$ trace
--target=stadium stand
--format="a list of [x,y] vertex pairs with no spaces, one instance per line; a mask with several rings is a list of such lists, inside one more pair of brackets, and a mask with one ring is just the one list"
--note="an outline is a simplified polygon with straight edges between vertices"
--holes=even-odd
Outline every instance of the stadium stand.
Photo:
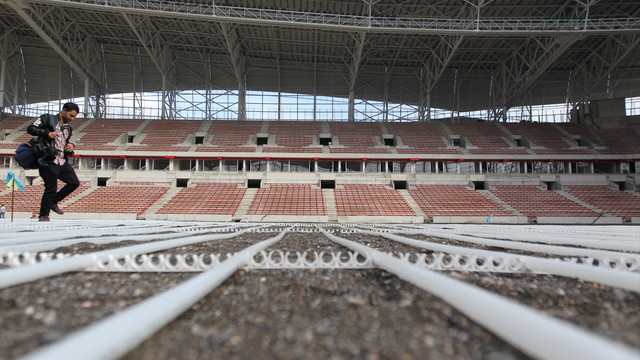
[[545,126],[539,126],[540,124],[524,122],[520,123],[508,123],[501,125],[513,136],[520,136],[529,142],[531,150],[536,154],[542,155],[563,153],[564,154],[584,154],[589,152],[581,148],[572,148],[572,143],[557,129],[551,124],[545,124]]
[[575,196],[581,200],[613,215],[621,217],[624,221],[629,222],[634,217],[640,217],[640,193],[633,191],[615,190],[603,185],[571,185],[563,189],[569,193]]
[[518,154],[527,154],[526,150],[514,144],[512,138],[510,143],[508,140],[508,135],[497,123],[451,123],[445,125],[452,133],[461,136],[465,141],[464,147],[472,154],[503,154],[507,155]]
[[481,192],[470,189],[464,185],[416,185],[414,189],[409,190],[410,194],[427,216],[432,219],[436,216],[475,216],[484,218],[492,216],[497,217],[506,217],[520,215],[515,212],[504,208],[486,197]]
[[252,137],[261,132],[262,122],[236,121],[212,121],[207,132],[207,138],[203,144],[198,146],[196,151],[201,152],[255,152],[255,141],[251,141]]
[[179,122],[167,120],[161,120],[157,121],[151,121],[142,129],[141,133],[142,139],[139,144],[140,146],[147,147],[145,150],[170,152],[177,151],[188,151],[192,144],[187,143],[188,138],[196,133],[200,127],[202,123],[201,121],[184,120]]
[[114,121],[103,119],[95,119],[73,124],[74,130],[74,141],[79,147],[100,151],[114,151],[120,149],[129,144],[128,133],[134,133],[144,122],[144,120],[125,119]]
[[[34,178],[32,184],[24,184],[25,191],[14,191],[13,197],[14,211],[24,217],[35,218],[39,215],[40,202],[44,188],[42,180],[39,178]],[[72,203],[86,191],[92,189],[90,182],[86,181],[81,181],[79,187],[59,205],[63,207],[67,204]],[[11,188],[4,188],[0,193],[0,203],[5,204],[8,208],[12,201]],[[58,189],[65,185],[60,181],[58,181]],[[55,213],[50,215],[55,217]]]
[[597,137],[602,141],[606,148],[599,150],[600,153],[607,154],[636,154],[640,153],[640,141],[637,140],[640,138],[640,130],[636,127],[630,127],[626,129],[599,129],[596,133]]
[[325,216],[326,212],[322,190],[307,184],[271,184],[266,188],[260,188],[257,193],[247,213],[249,215],[278,215],[301,216]]
[[385,126],[389,134],[392,134],[400,139],[403,146],[397,147],[397,154],[444,154],[459,155],[460,151],[456,148],[450,147],[445,140],[446,136],[440,123],[425,123],[418,126],[410,123],[387,123]]
[[140,215],[144,212],[169,189],[169,184],[163,184],[152,182],[142,182],[133,184],[117,182],[111,186],[101,186],[93,187],[90,192],[85,194],[75,201],[71,200],[61,205],[67,213],[82,213],[115,214],[122,213]]
[[548,217],[583,218],[593,219],[599,215],[597,213],[563,196],[556,191],[544,190],[534,185],[496,185],[492,193],[519,212],[534,220],[541,216]]
[[331,134],[337,139],[337,143],[330,147],[330,152],[333,153],[369,154],[374,153],[389,154],[389,149],[380,143],[376,144],[375,138],[382,136],[382,131],[378,123],[330,123]]
[[[352,123],[285,121],[162,121],[119,119],[79,119],[74,125],[74,137],[78,147],[73,162],[82,184],[62,205],[66,218],[119,218],[276,221],[466,222],[543,223],[640,223],[640,196],[637,185],[637,167],[640,150],[638,128],[601,129],[575,124],[454,122],[396,123]],[[10,169],[26,180],[26,190],[14,194],[14,210],[20,217],[32,217],[38,210],[42,187],[37,170],[24,170],[12,162],[13,148],[30,137],[24,131],[32,119],[24,117],[10,117],[0,122],[3,175]],[[0,190],[0,201],[8,205],[11,200],[10,188]],[[615,190],[621,183],[624,190]]]
[[322,153],[322,147],[316,142],[314,145],[314,137],[318,137],[321,132],[321,124],[317,122],[269,122],[268,127],[268,135],[273,136],[274,142],[273,144],[268,143],[263,146],[262,152],[267,153]]
[[0,124],[0,140],[0,149],[13,151],[15,148],[14,144],[19,144],[28,141],[31,137],[26,131],[27,127],[32,124],[35,119],[21,116],[13,116],[3,120]]
[[232,216],[237,210],[245,194],[246,190],[237,183],[207,183],[201,182],[189,187],[181,188],[179,192],[163,205],[157,212],[159,214],[222,215],[227,215]]
[[411,216],[415,215],[413,211],[399,193],[395,190],[379,184],[342,184],[340,188],[335,188],[335,199],[338,216],[379,216],[383,217],[406,216]]
[[561,131],[561,132],[565,133],[567,137],[575,143],[575,146],[581,146],[589,148],[590,147],[599,149],[603,149],[604,145],[600,139],[593,134],[587,127],[572,123],[558,123],[553,125]]

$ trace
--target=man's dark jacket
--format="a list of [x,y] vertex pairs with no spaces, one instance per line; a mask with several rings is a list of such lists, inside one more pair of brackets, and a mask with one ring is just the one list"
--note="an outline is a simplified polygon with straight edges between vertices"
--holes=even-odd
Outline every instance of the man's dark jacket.
[[[55,157],[55,139],[49,138],[49,133],[55,131],[57,124],[60,120],[58,114],[42,114],[40,118],[27,128],[27,133],[38,137],[37,141],[33,138],[30,142],[33,147],[34,143],[39,142],[47,147],[54,149],[52,153],[38,154],[36,155],[44,157],[47,162],[52,162]],[[69,131],[68,137],[64,141],[64,145],[68,144],[72,134],[72,128],[68,123]],[[66,160],[68,156],[71,156],[75,153],[64,150],[64,157]]]

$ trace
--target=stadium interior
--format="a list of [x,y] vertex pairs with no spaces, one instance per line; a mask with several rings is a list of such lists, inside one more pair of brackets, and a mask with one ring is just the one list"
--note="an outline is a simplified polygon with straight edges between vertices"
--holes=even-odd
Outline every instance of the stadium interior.
[[[76,155],[71,160],[82,183],[61,205],[65,219],[146,219],[268,222],[283,221],[345,223],[358,222],[383,223],[640,224],[640,115],[628,115],[628,99],[640,97],[640,6],[634,1],[443,1],[425,6],[424,1],[176,1],[8,0],[0,2],[1,92],[0,177],[13,170],[25,185],[25,191],[0,190],[0,199],[19,219],[36,217],[43,185],[36,169],[22,170],[13,158],[16,147],[30,138],[25,130],[41,112],[56,113],[64,101],[77,101],[83,113],[72,124]],[[549,119],[533,110],[551,104],[563,104],[561,120]],[[254,102],[257,93],[270,101]],[[328,98],[333,110],[322,110]]]

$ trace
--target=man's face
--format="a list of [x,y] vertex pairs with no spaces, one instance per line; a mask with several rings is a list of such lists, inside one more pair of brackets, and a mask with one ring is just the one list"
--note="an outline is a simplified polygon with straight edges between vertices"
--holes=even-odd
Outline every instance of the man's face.
[[74,110],[68,110],[63,109],[61,112],[61,117],[63,121],[64,124],[71,122],[77,116],[78,112]]

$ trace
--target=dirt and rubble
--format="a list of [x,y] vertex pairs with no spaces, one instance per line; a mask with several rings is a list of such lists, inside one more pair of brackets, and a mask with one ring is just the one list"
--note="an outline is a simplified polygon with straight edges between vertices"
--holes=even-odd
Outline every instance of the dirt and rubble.
[[[244,270],[237,272],[184,313],[126,355],[125,359],[365,359],[482,359],[496,360],[528,359],[528,356],[477,324],[439,298],[383,270],[376,269]],[[0,359],[14,359],[61,339],[71,333],[198,275],[194,273],[128,273],[74,272],[10,287],[0,291]],[[640,294],[579,280],[548,275],[465,272],[445,272],[450,276],[486,289],[634,348],[640,349]],[[233,239],[215,241],[173,249],[166,254],[233,253],[259,241],[272,237],[274,233],[247,233]],[[349,250],[330,241],[323,234],[291,232],[269,250],[327,252]],[[344,238],[360,242],[386,252],[425,251],[372,236],[345,233]],[[113,245],[97,245],[84,243],[55,250],[80,254],[105,249]],[[127,241],[116,246],[135,244]]]

